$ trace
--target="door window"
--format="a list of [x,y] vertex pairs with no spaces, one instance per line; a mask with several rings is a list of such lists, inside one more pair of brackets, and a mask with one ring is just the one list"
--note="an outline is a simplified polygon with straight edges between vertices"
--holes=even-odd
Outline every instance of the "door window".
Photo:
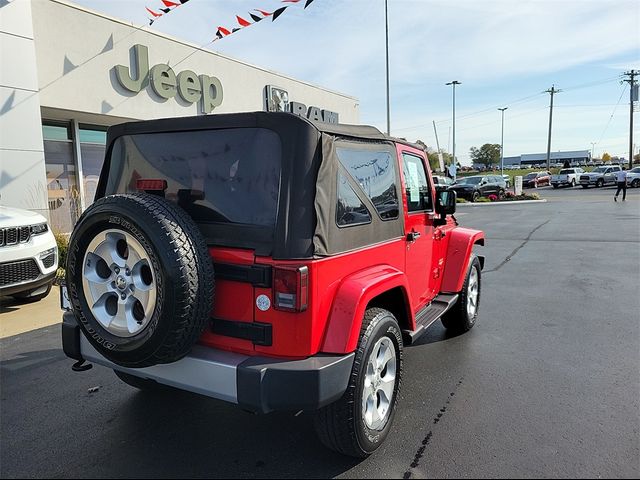
[[405,184],[408,207],[409,212],[432,210],[432,203],[431,194],[423,162],[421,158],[407,153],[402,153],[403,163],[403,173]]

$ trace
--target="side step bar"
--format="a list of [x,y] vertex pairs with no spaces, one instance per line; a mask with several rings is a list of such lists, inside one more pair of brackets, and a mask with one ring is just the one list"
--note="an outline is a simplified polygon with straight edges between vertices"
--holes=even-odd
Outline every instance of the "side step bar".
[[459,294],[439,294],[434,298],[432,302],[416,314],[416,330],[412,331],[408,330],[402,330],[404,340],[406,344],[412,344],[436,321],[442,317],[448,310],[454,306],[458,299]]

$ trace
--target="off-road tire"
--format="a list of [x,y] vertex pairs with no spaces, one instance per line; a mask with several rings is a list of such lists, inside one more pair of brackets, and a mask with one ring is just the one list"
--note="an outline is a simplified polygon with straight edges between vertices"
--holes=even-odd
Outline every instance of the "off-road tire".
[[117,370],[113,370],[115,374],[120,380],[129,385],[142,391],[154,391],[159,392],[164,391],[168,391],[172,390],[172,387],[162,384],[150,379],[142,378],[128,374],[124,372]]
[[[389,432],[395,415],[402,375],[403,361],[403,346],[402,335],[396,319],[392,313],[380,308],[371,308],[366,311],[362,324],[358,346],[356,352],[348,386],[343,396],[337,401],[319,410],[315,418],[315,428],[321,442],[330,449],[351,457],[364,458],[370,455],[383,443]],[[390,403],[387,422],[381,430],[369,430],[362,417],[362,399],[366,367],[372,350],[378,340],[386,336],[392,341],[396,352],[396,378],[393,397]]]
[[[477,318],[479,309],[481,294],[481,265],[477,256],[472,254],[466,274],[464,283],[458,299],[453,307],[442,316],[441,320],[445,328],[450,332],[456,334],[464,333],[470,330],[475,325]],[[475,311],[474,315],[469,315],[467,305],[469,293],[469,283],[472,269],[477,269],[478,290]]]
[[477,202],[479,200],[480,196],[481,195],[477,192],[475,190],[472,194],[471,198],[471,202]]
[[[70,239],[66,273],[66,282],[73,311],[82,331],[96,350],[110,361],[129,368],[138,368],[177,361],[186,355],[201,335],[208,322],[213,305],[214,281],[213,265],[203,237],[195,223],[181,208],[158,196],[139,193],[107,196],[96,201],[81,216]],[[115,335],[100,324],[93,315],[83,288],[83,274],[85,254],[91,241],[106,230],[121,231],[134,238],[144,249],[156,282],[156,295],[155,306],[146,326],[132,336],[127,337]]]

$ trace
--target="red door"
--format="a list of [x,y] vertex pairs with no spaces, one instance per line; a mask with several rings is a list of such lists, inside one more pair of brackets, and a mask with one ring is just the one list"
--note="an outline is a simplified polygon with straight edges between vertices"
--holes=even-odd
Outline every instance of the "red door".
[[434,232],[432,224],[433,212],[433,204],[432,191],[426,169],[424,155],[419,151],[399,146],[399,155],[401,160],[404,190],[403,199],[405,206],[405,239],[406,243],[405,256],[405,271],[409,280],[411,300],[414,312],[432,300],[434,295],[432,278],[433,236]]

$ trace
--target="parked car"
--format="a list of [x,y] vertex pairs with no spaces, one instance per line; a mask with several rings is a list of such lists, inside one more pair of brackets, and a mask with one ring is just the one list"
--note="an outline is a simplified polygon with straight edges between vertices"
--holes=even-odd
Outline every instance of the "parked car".
[[539,186],[550,185],[551,179],[551,175],[547,170],[542,172],[533,172],[526,175],[523,179],[523,188],[538,188]]
[[506,187],[504,181],[500,182],[501,176],[485,175],[483,176],[473,176],[458,178],[456,182],[449,188],[456,192],[458,197],[474,202],[481,197],[487,197],[492,194],[500,198],[504,195]]
[[631,187],[640,187],[640,165],[639,167],[635,167],[627,172],[627,184]]
[[569,168],[560,170],[559,174],[553,175],[551,177],[551,185],[555,188],[562,186],[566,186],[575,187],[579,181],[579,176],[585,171],[581,168]]
[[615,172],[621,170],[621,166],[600,166],[589,172],[582,173],[580,176],[580,183],[584,189],[592,185],[596,187],[601,187],[605,185],[609,185],[616,184],[616,179]]
[[107,133],[106,157],[94,203],[81,216],[70,239],[66,286],[71,306],[63,315],[62,342],[65,354],[76,361],[74,371],[85,370],[87,361],[110,368],[127,384],[151,392],[165,385],[228,401],[256,414],[277,411],[315,411],[319,439],[330,448],[353,457],[367,457],[385,441],[394,420],[403,371],[404,349],[439,318],[448,330],[461,333],[473,327],[477,319],[483,259],[472,252],[476,244],[484,244],[484,232],[460,227],[453,217],[457,198],[452,191],[435,192],[425,152],[418,146],[385,135],[373,127],[317,123],[286,113],[253,112],[146,121],[112,126]]
[[0,296],[12,296],[23,300],[37,301],[47,296],[51,290],[58,266],[58,255],[56,242],[45,217],[31,211],[0,206]]
[[502,176],[498,178],[502,178],[502,179],[505,183],[505,189],[511,187],[511,178],[510,176],[505,174],[506,175],[500,175]]

